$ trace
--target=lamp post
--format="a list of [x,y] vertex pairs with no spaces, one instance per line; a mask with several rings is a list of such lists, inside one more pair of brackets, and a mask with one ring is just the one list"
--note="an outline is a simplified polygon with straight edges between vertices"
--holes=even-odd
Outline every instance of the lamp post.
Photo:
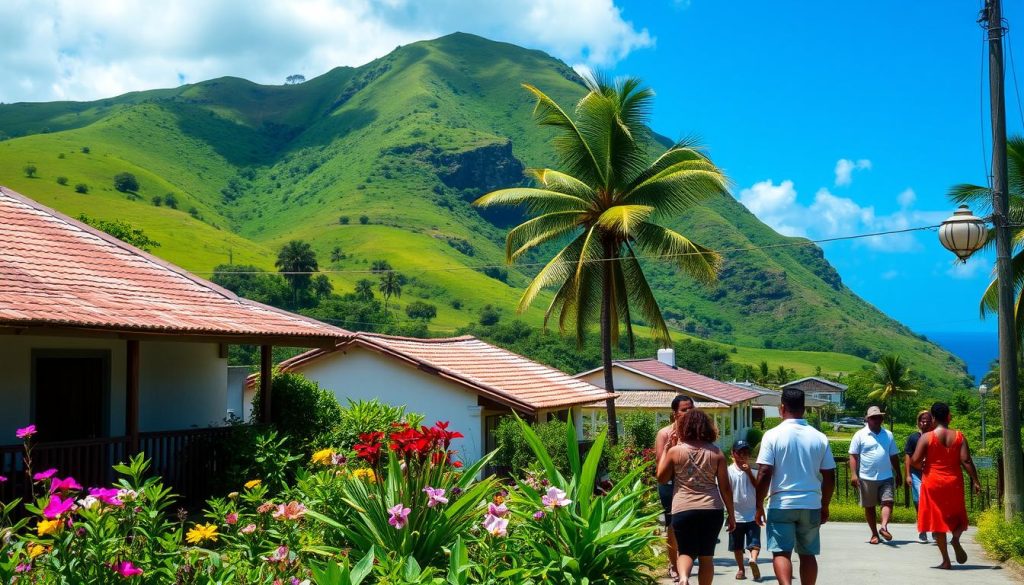
[[986,399],[988,391],[988,386],[984,384],[981,384],[978,389],[981,403],[981,447],[984,452],[986,448]]

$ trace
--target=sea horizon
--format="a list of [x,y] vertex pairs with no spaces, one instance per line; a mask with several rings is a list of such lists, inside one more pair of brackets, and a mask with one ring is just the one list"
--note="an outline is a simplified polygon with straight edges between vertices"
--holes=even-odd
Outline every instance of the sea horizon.
[[966,363],[969,375],[973,377],[975,384],[978,384],[989,368],[992,361],[998,358],[998,333],[989,331],[935,331],[922,333],[930,340],[962,359]]

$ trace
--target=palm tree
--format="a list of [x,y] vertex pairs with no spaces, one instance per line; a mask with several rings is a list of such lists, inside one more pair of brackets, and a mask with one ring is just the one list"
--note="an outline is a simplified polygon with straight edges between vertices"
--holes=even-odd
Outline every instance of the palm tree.
[[385,311],[387,311],[389,298],[392,296],[401,297],[403,279],[398,273],[389,270],[381,275],[378,289],[384,297],[385,303]]
[[298,304],[298,295],[300,290],[305,290],[311,282],[311,272],[319,271],[316,256],[309,243],[299,240],[292,240],[282,247],[278,255],[275,265],[292,287],[293,291],[293,299],[296,305]]
[[341,246],[335,246],[331,252],[331,263],[337,263],[344,259],[345,259],[345,255],[342,250]]
[[769,366],[766,360],[762,360],[758,366],[756,379],[755,380],[758,384],[763,385],[769,384],[771,380],[771,376]]
[[789,381],[790,377],[789,371],[785,367],[784,365],[779,365],[776,371],[775,376],[777,381],[780,386],[785,384]]
[[[577,342],[582,344],[588,327],[599,318],[605,389],[613,393],[612,345],[618,341],[620,325],[624,326],[630,352],[634,351],[633,319],[640,318],[652,329],[656,339],[667,345],[671,343],[669,331],[654,295],[644,275],[638,253],[662,257],[692,277],[707,284],[716,280],[721,259],[716,253],[655,222],[679,215],[705,200],[725,194],[726,179],[720,170],[691,143],[674,144],[652,163],[649,156],[657,146],[647,125],[654,93],[633,77],[612,83],[590,75],[584,79],[589,92],[576,104],[573,117],[535,86],[523,85],[536,99],[534,114],[537,123],[557,130],[553,144],[561,170],[535,169],[529,171],[538,187],[504,189],[487,194],[473,203],[479,206],[522,206],[535,216],[509,231],[506,241],[506,261],[511,264],[528,251],[550,241],[567,242],[536,275],[523,294],[516,309],[522,313],[545,287],[557,289],[545,313],[545,324],[556,313],[561,331],[573,323]],[[609,398],[607,405],[610,441],[617,441],[615,402]]]
[[[899,355],[889,354],[881,357],[877,363],[874,375],[873,391],[868,394],[868,399],[877,400],[885,405],[887,410],[891,410],[893,403],[900,399],[916,394],[917,390],[911,388],[912,382],[909,369]],[[893,427],[893,417],[891,411],[889,414],[890,432]]]
[[364,301],[368,301],[373,299],[374,295],[373,282],[368,279],[360,279],[355,286],[354,292],[357,298]]
[[[1007,140],[1009,213],[1009,222],[1019,226],[1024,223],[1024,137],[1016,136]],[[1024,229],[1016,226],[1013,230],[1012,244],[1016,252],[1011,261],[1012,274],[1018,296],[1015,305],[1016,326],[1018,340],[1024,339],[1024,290],[1021,286],[1024,282]],[[958,184],[950,189],[948,196],[956,204],[969,204],[979,216],[991,213],[992,193],[989,187],[969,184]],[[993,279],[984,292],[980,304],[980,311],[982,318],[998,311],[998,279]],[[994,228],[989,231],[986,247],[995,246]]]

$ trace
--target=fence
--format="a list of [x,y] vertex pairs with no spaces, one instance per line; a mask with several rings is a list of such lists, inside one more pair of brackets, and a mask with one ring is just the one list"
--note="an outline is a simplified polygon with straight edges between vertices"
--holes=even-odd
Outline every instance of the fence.
[[[969,476],[964,475],[965,495],[965,502],[969,513],[981,512],[998,503],[998,495],[999,491],[997,475],[994,469],[984,469],[979,471],[981,490],[979,494],[975,494],[971,488]],[[858,492],[850,483],[850,469],[848,459],[844,457],[836,457],[836,485],[833,501],[839,503],[858,503]],[[897,486],[896,505],[909,508],[913,506],[912,494],[910,488],[905,484],[901,486]]]

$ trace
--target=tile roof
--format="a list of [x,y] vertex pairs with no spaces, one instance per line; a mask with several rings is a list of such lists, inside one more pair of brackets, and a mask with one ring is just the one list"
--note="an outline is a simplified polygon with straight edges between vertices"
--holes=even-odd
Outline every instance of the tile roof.
[[280,371],[300,371],[304,363],[331,355],[343,356],[335,351],[354,344],[403,360],[423,370],[449,379],[500,403],[520,411],[532,413],[542,409],[562,408],[606,399],[609,394],[603,389],[578,379],[558,370],[533,361],[515,353],[489,344],[471,336],[423,339],[357,332],[353,338],[340,344],[333,350],[316,349],[296,356],[279,364]]
[[626,360],[614,361],[615,365],[642,375],[667,383],[684,391],[693,392],[718,402],[722,402],[729,405],[751,399],[759,395],[756,392],[713,379],[685,369],[671,366],[656,359],[644,359],[640,360]]
[[786,388],[799,385],[804,382],[811,381],[815,381],[832,387],[836,389],[836,391],[846,391],[849,387],[844,384],[816,376],[810,376],[789,382],[781,386],[782,388]]
[[245,299],[73,219],[45,207],[6,188],[0,189],[0,327],[46,327],[100,329],[109,331],[190,334],[255,339],[277,337],[298,341],[297,345],[311,345],[352,335],[343,329]]
[[[778,406],[781,402],[781,392],[764,387],[748,381],[744,382],[733,381],[728,383],[741,388],[752,390],[760,395],[754,398],[752,404],[760,406]],[[816,408],[828,404],[828,401],[805,396],[805,407],[812,408]]]
[[[671,410],[671,401],[680,393],[675,391],[663,390],[619,390],[615,403],[617,408],[642,408]],[[727,408],[726,404],[719,402],[695,401],[695,406],[702,409]],[[586,405],[587,408],[605,408],[605,403],[603,400]]]

